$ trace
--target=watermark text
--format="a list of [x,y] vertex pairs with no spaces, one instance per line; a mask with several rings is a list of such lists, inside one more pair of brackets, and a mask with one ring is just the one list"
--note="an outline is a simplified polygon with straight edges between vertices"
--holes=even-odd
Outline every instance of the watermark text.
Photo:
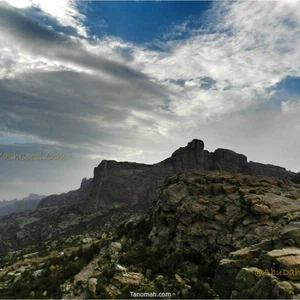
[[282,276],[295,277],[295,276],[299,277],[300,275],[300,268],[298,269],[281,269],[277,270],[272,268],[270,270],[266,269],[267,270],[261,270],[259,269],[255,271],[255,274],[258,276],[262,276],[267,274],[271,274],[275,276]]
[[162,292],[158,293],[154,292],[136,292],[130,291],[130,296],[133,298],[171,298],[172,294],[168,292]]
[[65,160],[67,159],[65,155],[57,153],[57,154],[48,153],[44,153],[40,152],[41,153],[0,153],[0,160],[9,161],[60,161]]

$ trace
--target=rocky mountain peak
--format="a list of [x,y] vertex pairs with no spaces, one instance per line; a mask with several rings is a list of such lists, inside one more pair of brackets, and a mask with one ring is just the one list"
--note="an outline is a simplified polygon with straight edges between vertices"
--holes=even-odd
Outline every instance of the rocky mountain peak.
[[292,179],[296,174],[288,171],[280,167],[250,162],[249,164],[246,156],[227,149],[220,148],[212,152],[205,150],[203,141],[199,139],[192,139],[185,147],[181,147],[174,152],[170,157],[156,164],[150,165],[128,162],[119,162],[112,160],[103,160],[94,170],[94,177],[93,182],[85,193],[84,202],[85,209],[89,204],[92,210],[96,209],[107,209],[139,204],[142,205],[149,205],[158,197],[159,187],[163,184],[165,177],[181,172],[188,172],[196,170],[211,171],[224,171],[238,173],[262,175],[271,176],[282,179]]
[[38,209],[44,208],[55,207],[59,207],[66,206],[78,203],[82,200],[82,197],[86,191],[91,182],[92,182],[93,178],[88,178],[84,177],[81,182],[80,187],[79,189],[70,191],[66,193],[50,195],[42,199],[38,205]]
[[195,149],[199,147],[200,148],[203,150],[204,150],[204,142],[202,140],[196,139],[194,139],[190,142],[189,142],[186,148],[191,149]]
[[88,178],[84,177],[81,182],[80,187],[80,189],[86,189],[89,184],[91,183],[92,179],[93,178],[86,179]]
[[181,147],[174,152],[173,153],[171,157],[174,157],[182,155],[184,153],[192,153],[196,155],[202,151],[204,150],[204,143],[203,141],[198,139],[195,139],[188,143],[186,147]]

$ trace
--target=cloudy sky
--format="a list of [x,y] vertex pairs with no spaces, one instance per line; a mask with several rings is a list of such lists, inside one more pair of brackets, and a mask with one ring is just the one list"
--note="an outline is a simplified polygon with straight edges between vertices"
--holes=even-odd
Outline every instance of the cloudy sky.
[[280,165],[296,172],[300,171],[299,149],[300,145],[300,1],[247,1],[175,2],[153,1],[115,2],[60,0],[0,0],[0,154],[63,154],[67,158],[63,161],[44,161],[0,160],[0,199],[22,198],[30,193],[50,194],[65,192],[78,187],[82,178],[92,176],[94,167],[104,159],[153,163],[168,157],[175,150],[195,138],[202,139],[207,149],[213,151],[217,148],[227,148],[246,155],[249,160]]

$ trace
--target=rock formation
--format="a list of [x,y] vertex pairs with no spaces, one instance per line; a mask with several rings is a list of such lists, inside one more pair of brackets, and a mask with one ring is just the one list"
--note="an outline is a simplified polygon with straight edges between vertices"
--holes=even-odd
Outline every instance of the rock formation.
[[[14,247],[21,248],[43,239],[51,239],[86,231],[103,226],[115,226],[132,215],[145,213],[158,198],[166,177],[180,172],[203,171],[225,171],[234,174],[240,173],[270,176],[284,181],[291,180],[297,182],[299,175],[280,167],[251,162],[247,162],[247,157],[230,150],[221,149],[211,152],[204,150],[204,142],[195,139],[186,146],[177,150],[168,158],[156,164],[151,165],[103,160],[94,170],[94,178],[89,180],[83,179],[81,186],[78,190],[59,195],[52,195],[45,198],[40,202],[36,211],[17,214],[10,218],[4,217],[0,219],[0,253],[5,252]],[[258,202],[251,207],[251,212],[259,215],[268,213],[270,208],[263,203]],[[277,210],[284,209],[284,205]]]
[[156,164],[150,165],[135,163],[104,160],[94,169],[94,177],[89,179],[84,178],[79,189],[58,195],[52,195],[45,198],[39,203],[38,208],[57,207],[75,204],[83,201],[77,208],[85,213],[91,211],[117,208],[139,204],[141,206],[150,207],[152,202],[157,198],[160,186],[162,185],[166,177],[181,172],[187,172],[195,170],[207,170],[211,171],[215,170],[239,173],[272,176],[276,178],[294,180],[295,182],[300,181],[298,175],[281,167],[252,162],[247,162],[247,157],[230,150],[224,149],[218,149],[211,153],[204,149],[204,144],[202,140],[193,139],[186,147],[182,147],[175,151],[170,157]]
[[281,167],[252,162],[247,162],[247,157],[230,150],[224,149],[217,149],[212,153],[204,149],[204,145],[203,141],[195,139],[185,147],[180,148],[173,153],[171,157],[159,163],[151,165],[123,162],[110,161],[104,160],[94,170],[94,178],[83,198],[84,203],[81,206],[85,211],[89,205],[92,211],[102,209],[108,209],[138,204],[149,207],[154,200],[158,197],[159,189],[166,177],[176,173],[194,171],[192,170],[225,171],[235,173],[239,173],[269,176],[285,180],[297,180],[297,175]]

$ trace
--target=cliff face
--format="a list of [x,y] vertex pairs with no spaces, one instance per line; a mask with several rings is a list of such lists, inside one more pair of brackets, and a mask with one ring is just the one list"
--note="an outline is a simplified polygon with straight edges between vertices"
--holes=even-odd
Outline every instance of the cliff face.
[[92,209],[107,209],[139,204],[148,206],[158,197],[159,188],[166,177],[176,173],[194,171],[192,170],[225,171],[235,173],[239,173],[270,176],[281,179],[296,180],[296,174],[288,171],[281,167],[252,162],[248,162],[246,156],[227,149],[218,149],[213,152],[205,151],[203,141],[195,139],[189,143],[186,147],[182,147],[175,151],[171,157],[159,163],[151,165],[124,162],[108,161],[102,161],[99,166],[94,169],[94,178],[83,198],[85,205],[81,205],[85,210],[87,205]]
[[227,149],[218,149],[213,152],[210,152],[204,149],[204,142],[200,140],[194,139],[186,147],[182,147],[177,150],[168,158],[163,161],[156,164],[150,165],[126,162],[120,162],[104,160],[94,169],[94,178],[88,179],[84,178],[79,189],[58,195],[51,195],[45,198],[39,203],[38,208],[58,207],[77,204],[80,211],[85,212],[117,208],[133,205],[148,206],[157,198],[159,189],[166,177],[179,172],[187,172],[195,170],[222,171],[258,175],[272,176],[276,178],[294,180],[294,182],[300,182],[299,175],[288,171],[284,168],[276,166],[252,162],[248,162],[246,156]]

